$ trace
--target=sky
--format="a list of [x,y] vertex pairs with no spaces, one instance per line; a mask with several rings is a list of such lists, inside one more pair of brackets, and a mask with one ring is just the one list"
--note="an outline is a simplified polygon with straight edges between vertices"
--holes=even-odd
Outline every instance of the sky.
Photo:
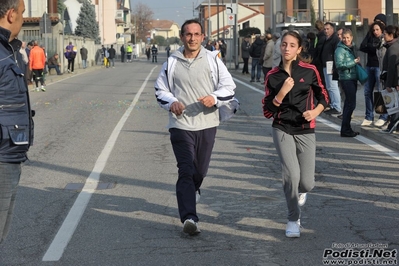
[[205,0],[130,0],[131,5],[131,9],[134,9],[135,5],[140,2],[148,6],[152,10],[154,14],[153,19],[167,20],[171,20],[175,22],[180,26],[184,23],[185,20],[193,18],[198,16],[198,12],[195,12],[193,17],[193,4],[195,8]]

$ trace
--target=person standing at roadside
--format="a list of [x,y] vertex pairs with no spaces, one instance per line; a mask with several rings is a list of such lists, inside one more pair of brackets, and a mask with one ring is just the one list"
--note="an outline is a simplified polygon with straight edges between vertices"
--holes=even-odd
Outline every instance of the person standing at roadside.
[[[383,76],[383,85],[386,90],[390,92],[395,89],[399,91],[399,75],[398,71],[399,63],[399,26],[389,25],[384,29],[384,35],[386,51],[385,55],[383,59],[383,70],[382,68]],[[390,116],[390,121],[386,129],[382,129],[381,132],[386,133],[391,133],[396,130],[399,131],[399,113],[395,113]]]
[[151,49],[152,59],[152,63],[155,63],[153,62],[157,63],[157,59],[158,49],[154,43]]
[[127,58],[127,62],[132,62],[132,57],[133,49],[131,45],[132,44],[128,44],[127,49],[126,47]]
[[340,115],[342,110],[341,105],[341,97],[338,85],[338,81],[333,79],[333,75],[334,53],[337,45],[340,41],[334,30],[335,25],[330,22],[326,22],[324,26],[324,30],[326,39],[325,40],[319,56],[321,60],[326,88],[329,94],[330,100],[330,109],[324,113],[332,115]]
[[110,66],[112,66],[112,68],[115,68],[115,63],[116,51],[113,47],[113,45],[110,45],[112,46],[108,49],[109,55]]
[[313,189],[315,182],[315,164],[316,144],[315,131],[316,119],[328,104],[328,94],[323,85],[316,67],[301,59],[302,45],[302,38],[296,31],[289,31],[282,36],[281,46],[282,61],[279,67],[273,68],[266,77],[265,96],[262,101],[264,116],[268,118],[274,118],[272,126],[273,141],[280,159],[283,179],[283,187],[288,209],[288,220],[285,233],[286,237],[300,237],[300,207],[306,203],[307,193]]
[[364,86],[365,112],[365,118],[360,126],[369,126],[373,124],[378,127],[381,127],[387,122],[388,116],[387,114],[380,115],[378,120],[374,124],[374,104],[373,97],[374,87],[376,86],[379,92],[381,88],[381,86],[379,78],[381,73],[379,57],[378,58],[377,52],[380,48],[382,44],[383,40],[383,32],[385,28],[384,24],[380,22],[375,22],[369,27],[369,31],[366,36],[363,40],[360,46],[360,51],[361,51],[367,54],[367,58],[366,69],[368,74],[368,78]]
[[[44,50],[39,46],[38,45],[37,41],[36,40],[33,44],[33,48],[30,52],[29,65],[29,67],[33,74],[36,87],[35,91],[39,91],[41,89],[44,93],[46,90],[44,84],[43,73],[45,66],[46,62],[46,58]],[[40,89],[39,87],[39,81],[41,85]]]
[[262,48],[264,44],[264,42],[261,38],[259,34],[255,40],[252,44],[250,48],[250,55],[252,58],[251,77],[250,83],[251,82],[255,82],[255,78],[256,78],[256,82],[261,82],[260,80],[261,76],[262,66],[259,62],[261,57],[262,52]]
[[87,68],[87,63],[88,51],[84,46],[83,44],[81,50],[80,48],[80,53],[82,61],[82,65],[83,69]]
[[199,199],[201,185],[208,171],[217,128],[220,122],[218,107],[234,98],[235,83],[223,62],[219,59],[216,52],[211,52],[201,45],[204,38],[202,25],[196,20],[188,20],[182,25],[180,36],[183,46],[172,54],[163,65],[160,73],[155,83],[155,93],[158,104],[169,113],[169,122],[167,128],[169,128],[171,142],[178,166],[178,179],[176,185],[176,193],[180,218],[183,225],[183,232],[193,236],[201,232],[198,225],[199,220],[196,209],[196,203]]
[[269,33],[265,35],[266,43],[266,44],[263,57],[262,59],[263,63],[262,66],[262,70],[264,74],[264,79],[262,83],[263,85],[265,82],[266,76],[268,72],[272,69],[273,61],[273,56],[274,42],[270,33]]
[[121,55],[121,62],[124,63],[125,59],[125,48],[123,44],[120,49]]
[[250,44],[249,39],[250,41],[250,37],[248,34],[243,40],[241,46],[241,56],[243,60],[243,67],[242,74],[245,75],[245,74],[249,74],[248,63],[250,55],[249,54]]
[[0,150],[0,244],[4,243],[10,229],[12,220],[18,186],[21,174],[21,163],[27,160],[27,153],[33,141],[33,121],[32,116],[33,112],[30,107],[29,94],[24,75],[25,71],[21,56],[19,50],[21,46],[21,42],[17,38],[23,23],[23,14],[25,10],[24,0],[0,0],[0,87],[2,92],[0,98],[0,105],[7,108],[0,108],[0,124],[3,129],[2,132]]
[[[273,34],[273,40],[275,44],[273,48],[273,59],[272,68],[273,68],[280,65],[281,59],[281,51],[280,47],[281,41],[281,34],[277,32]],[[287,31],[285,30],[281,33],[283,34]]]
[[342,41],[338,43],[338,45],[335,51],[334,59],[336,68],[338,73],[338,79],[341,85],[343,91],[345,95],[345,99],[342,116],[341,128],[340,133],[341,137],[356,137],[360,133],[355,131],[351,127],[351,118],[352,114],[355,109],[356,105],[357,79],[356,64],[360,64],[360,58],[355,55],[355,46],[353,42],[352,43],[353,37],[351,29],[344,29],[342,35]]
[[76,55],[76,53],[74,45],[73,46],[72,42],[69,42],[69,44],[66,48],[65,56],[68,61],[68,65],[67,69],[68,73],[74,73],[74,63]]

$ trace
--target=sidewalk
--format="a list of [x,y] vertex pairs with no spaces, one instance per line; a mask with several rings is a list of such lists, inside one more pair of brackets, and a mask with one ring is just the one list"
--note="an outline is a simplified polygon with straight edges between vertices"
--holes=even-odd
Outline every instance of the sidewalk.
[[[360,125],[364,119],[365,114],[364,113],[365,109],[364,94],[363,86],[359,85],[357,95],[357,101],[356,108],[353,114],[352,125],[354,130],[360,132],[360,136],[363,136],[373,140],[374,141],[387,147],[399,151],[399,132],[390,134],[385,133],[381,133],[379,128],[373,126],[365,127],[361,127]],[[256,82],[250,83],[250,75],[242,75],[241,70],[234,70],[230,69],[230,72],[235,78],[259,88],[260,89],[264,89],[264,85]],[[330,115],[323,113],[320,116],[338,125],[341,125],[341,120],[335,115]],[[375,115],[375,121],[377,120],[379,115]]]
[[[95,65],[85,69],[81,68],[77,69],[76,68],[73,74],[69,73],[65,73],[62,75],[57,75],[55,72],[55,70],[52,71],[53,74],[49,75],[48,72],[45,76],[45,82],[46,86],[47,86],[58,81],[70,78],[72,78],[77,75],[79,75],[96,70],[102,68],[102,65]],[[35,82],[32,82],[32,85],[28,85],[28,88],[30,92],[33,92],[36,86],[35,87]]]

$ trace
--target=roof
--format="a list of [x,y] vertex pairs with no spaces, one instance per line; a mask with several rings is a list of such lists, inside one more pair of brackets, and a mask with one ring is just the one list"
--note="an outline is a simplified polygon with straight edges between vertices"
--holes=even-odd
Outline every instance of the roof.
[[[255,5],[265,5],[265,0],[240,0],[239,3],[239,4],[250,5],[248,4]],[[216,5],[219,1],[219,6],[225,5],[228,4],[226,0],[223,5],[220,0],[205,0],[198,4],[197,8],[201,6],[208,5],[210,3],[212,5]]]
[[152,28],[160,30],[162,29],[166,30],[170,30],[173,24],[177,24],[173,21],[169,20],[153,20],[152,23]]
[[[24,17],[23,19],[23,23],[39,23],[42,18],[43,17]],[[60,21],[59,17],[57,16],[49,16],[49,18],[52,23],[56,23]]]

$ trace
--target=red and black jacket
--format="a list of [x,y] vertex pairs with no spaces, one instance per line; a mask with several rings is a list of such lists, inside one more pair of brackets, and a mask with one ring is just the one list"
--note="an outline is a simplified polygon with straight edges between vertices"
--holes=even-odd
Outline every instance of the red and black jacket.
[[326,108],[329,102],[328,93],[323,85],[318,71],[315,66],[301,61],[292,61],[292,77],[294,80],[294,86],[290,92],[285,96],[280,106],[274,106],[273,101],[274,97],[278,94],[289,74],[283,69],[281,64],[267,73],[265,84],[265,96],[262,101],[263,105],[263,111],[266,118],[274,117],[273,127],[278,128],[287,133],[292,135],[314,133],[315,125],[315,120],[307,122],[302,115],[306,110],[313,110],[319,102]]

